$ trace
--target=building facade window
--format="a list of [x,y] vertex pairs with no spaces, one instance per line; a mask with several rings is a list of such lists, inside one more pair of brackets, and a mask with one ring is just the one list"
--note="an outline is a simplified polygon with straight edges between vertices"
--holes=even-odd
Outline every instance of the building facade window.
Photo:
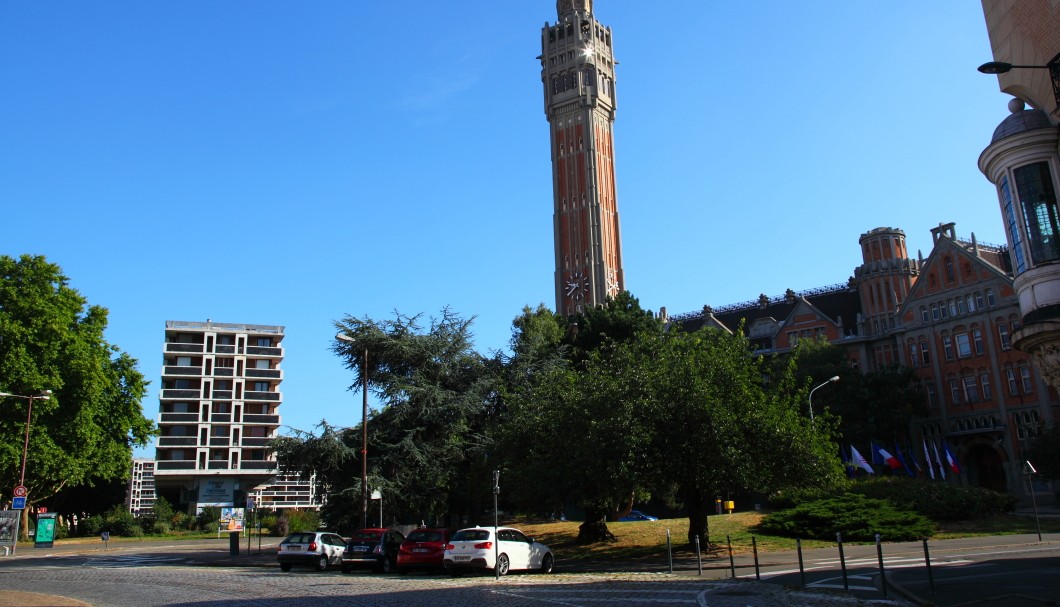
[[984,350],[983,343],[982,334],[979,328],[973,328],[971,333],[974,347],[975,355],[982,355]]
[[930,321],[930,318],[927,306],[922,305],[920,307],[922,322],[926,323]]
[[960,358],[966,358],[972,356],[972,351],[971,344],[968,333],[960,333],[955,335],[955,338],[957,353]]
[[926,340],[920,340],[921,360],[921,364],[926,366],[930,364],[930,357],[929,348],[928,344]]
[[977,381],[975,376],[971,375],[963,377],[964,396],[967,403],[974,403],[979,401]]
[[1022,241],[1016,217],[1015,209],[1007,176],[1003,176],[999,186],[999,190],[1002,201],[1003,212],[1006,230],[1011,244],[1011,259],[1016,275],[1022,274],[1027,268],[1022,248]]
[[1025,365],[1021,365],[1019,369],[1024,393],[1029,394],[1034,392],[1034,388],[1030,368]]
[[1015,396],[1019,395],[1019,390],[1018,383],[1016,377],[1015,371],[1010,368],[1005,370],[1006,378],[1008,386],[1008,391],[1010,395]]
[[940,320],[939,309],[937,304],[931,303],[931,309],[932,319],[936,321]]
[[949,378],[949,383],[951,395],[951,401],[953,405],[961,405],[961,389],[960,382],[955,378]]
[[1003,321],[998,324],[998,333],[1002,350],[1007,350],[1011,349],[1011,343],[1010,336],[1007,324]]
[[990,381],[989,373],[983,372],[979,376],[980,380],[980,384],[984,400],[989,400],[993,399],[991,386]]
[[954,360],[954,355],[953,342],[951,336],[947,335],[942,336],[944,355],[946,360]]
[[1020,201],[1027,232],[1028,245],[1030,249],[1032,261],[1035,265],[1060,259],[1060,220],[1058,214],[1056,197],[1048,162],[1038,162],[1013,169],[1017,195]]

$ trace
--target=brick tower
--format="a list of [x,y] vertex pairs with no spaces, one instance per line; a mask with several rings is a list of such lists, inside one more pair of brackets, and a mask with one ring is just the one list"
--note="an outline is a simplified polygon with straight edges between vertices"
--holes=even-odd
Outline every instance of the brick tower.
[[551,153],[553,165],[556,311],[569,316],[583,311],[585,307],[599,305],[625,289],[616,195],[612,127],[616,109],[613,47],[611,30],[594,19],[591,0],[557,0],[558,22],[543,27],[541,60],[546,116],[550,124]]

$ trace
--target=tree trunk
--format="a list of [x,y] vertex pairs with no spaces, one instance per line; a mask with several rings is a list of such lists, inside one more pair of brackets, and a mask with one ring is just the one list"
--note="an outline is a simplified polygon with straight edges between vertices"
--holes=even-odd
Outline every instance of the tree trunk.
[[710,543],[709,535],[708,520],[709,511],[707,502],[699,488],[686,488],[685,495],[685,504],[688,512],[689,522],[687,537],[690,546],[694,546],[696,537],[699,537],[701,550],[706,550]]
[[579,526],[579,533],[576,541],[583,543],[593,543],[605,541],[616,541],[617,538],[608,530],[606,523],[607,512],[605,510],[592,508],[586,508],[586,521]]

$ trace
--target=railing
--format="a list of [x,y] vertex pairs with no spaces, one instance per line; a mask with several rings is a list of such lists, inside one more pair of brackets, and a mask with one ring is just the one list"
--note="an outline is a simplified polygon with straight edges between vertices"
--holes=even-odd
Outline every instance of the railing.
[[208,469],[229,469],[229,462],[226,460],[212,460],[208,462]]
[[282,334],[284,330],[284,326],[259,325],[255,324],[231,323],[188,321],[166,321],[166,329],[173,329],[220,330],[232,332]]
[[246,370],[246,376],[252,378],[281,378],[282,371],[278,369],[259,369],[251,368]]
[[247,391],[244,395],[244,400],[275,401],[280,401],[280,394],[273,392]]
[[158,447],[196,446],[196,437],[174,436],[162,436],[158,438]]
[[280,415],[258,414],[244,414],[243,419],[243,423],[248,424],[254,423],[265,424],[280,424]]
[[234,369],[229,367],[215,367],[214,370],[213,375],[223,377],[230,377],[234,375]]
[[230,437],[215,437],[209,439],[209,446],[230,446]]
[[161,399],[198,399],[200,394],[199,389],[163,389],[161,392]]
[[265,447],[270,439],[263,437],[243,437],[242,441],[240,446],[245,447]]
[[213,390],[213,394],[212,398],[216,400],[231,400],[233,397],[233,390]]
[[160,422],[163,423],[193,422],[198,422],[199,418],[199,413],[171,413],[163,412],[160,416]]
[[185,375],[189,376],[194,375],[202,375],[202,367],[198,366],[165,366],[163,369],[163,375]]
[[250,470],[277,470],[278,466],[277,462],[273,461],[249,460],[243,460],[241,463],[240,468]]
[[178,470],[195,469],[195,460],[164,460],[156,462],[156,470]]
[[221,413],[211,412],[210,419],[210,423],[229,423],[231,420],[231,413]]
[[203,344],[199,343],[198,344],[192,343],[178,343],[173,342],[165,344],[165,352],[184,353],[203,353]]
[[219,344],[215,346],[215,353],[220,354],[235,354],[235,345],[223,345]]
[[282,356],[282,348],[277,347],[248,346],[246,349],[247,355]]

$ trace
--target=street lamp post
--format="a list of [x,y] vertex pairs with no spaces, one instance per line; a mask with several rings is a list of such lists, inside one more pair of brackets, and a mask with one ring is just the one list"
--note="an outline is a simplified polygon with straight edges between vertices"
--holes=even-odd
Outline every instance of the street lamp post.
[[838,382],[840,378],[839,376],[834,376],[817,386],[812,389],[808,395],[809,415],[811,422],[815,421],[814,420],[814,415],[812,405],[812,397],[814,392],[818,389],[830,383]]
[[1059,53],[1045,65],[1015,65],[1005,62],[1000,62],[994,61],[985,63],[977,68],[979,72],[986,74],[1001,74],[1006,73],[1012,69],[1045,69],[1049,70],[1053,88],[1054,98],[1058,106],[1060,106],[1060,53]]
[[[362,522],[363,528],[368,528],[368,496],[367,471],[367,426],[368,404],[368,350],[365,346],[362,361],[361,377],[363,386],[362,421],[362,441],[361,458],[362,464],[361,487],[361,500]],[[342,333],[337,333],[336,339],[349,343],[355,343],[352,338]]]
[[0,397],[10,397],[26,399],[28,402],[27,420],[25,426],[24,444],[23,448],[19,486],[24,486],[24,482],[28,453],[29,440],[32,415],[32,404],[35,399],[44,400],[49,400],[52,394],[52,390],[43,390],[40,394],[27,396],[19,395],[8,393],[0,392]]

